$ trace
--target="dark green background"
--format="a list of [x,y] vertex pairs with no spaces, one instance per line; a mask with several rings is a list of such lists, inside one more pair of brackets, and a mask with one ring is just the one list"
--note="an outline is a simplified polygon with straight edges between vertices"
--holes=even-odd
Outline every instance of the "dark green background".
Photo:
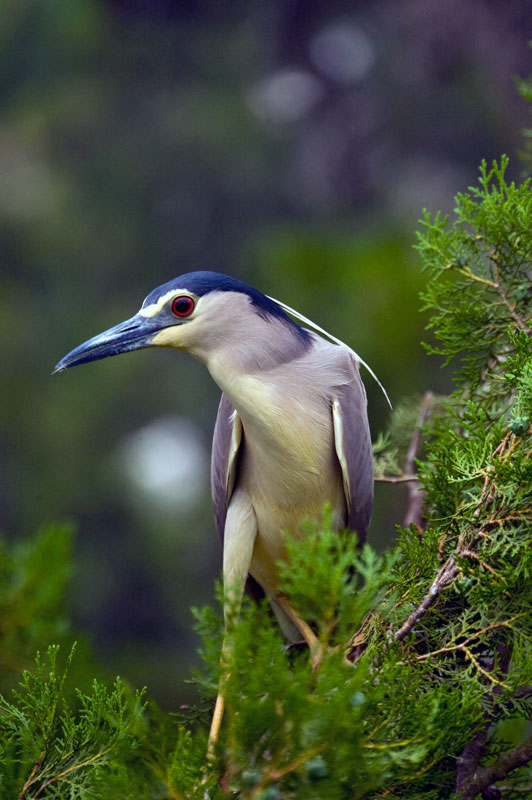
[[[206,267],[231,273],[288,303],[350,343],[374,368],[396,404],[404,395],[449,389],[446,377],[421,351],[424,322],[416,295],[423,282],[412,244],[421,207],[451,211],[453,193],[475,182],[479,160],[510,153],[514,175],[527,111],[515,92],[514,77],[530,74],[530,11],[526,2],[416,0],[371,2],[170,2],[166,0],[2,0],[0,11],[0,231],[1,264],[0,327],[3,345],[0,418],[0,526],[9,538],[26,537],[42,521],[73,519],[79,528],[71,603],[76,626],[90,635],[104,664],[175,708],[186,693],[182,680],[195,656],[190,605],[210,601],[222,554],[213,526],[205,466],[202,497],[192,506],[161,507],[127,480],[117,455],[125,437],[172,413],[199,425],[206,458],[219,394],[204,368],[184,355],[167,351],[147,351],[91,365],[51,378],[54,363],[76,344],[133,314],[151,288],[183,272]],[[379,546],[392,539],[405,506],[402,490],[378,487],[370,540]],[[375,384],[366,376],[373,436],[387,424],[387,407]],[[186,441],[177,458],[188,459]]]

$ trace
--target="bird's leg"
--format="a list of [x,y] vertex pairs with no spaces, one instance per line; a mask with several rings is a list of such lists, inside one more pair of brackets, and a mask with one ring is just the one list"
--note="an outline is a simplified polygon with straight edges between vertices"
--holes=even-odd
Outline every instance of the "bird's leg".
[[228,508],[224,532],[223,568],[224,584],[224,614],[225,634],[222,648],[221,663],[222,671],[208,740],[207,759],[212,763],[224,712],[225,698],[225,689],[228,678],[227,666],[230,655],[230,644],[227,636],[238,614],[252,557],[257,531],[257,525],[254,510],[248,495],[241,489],[237,489],[232,497]]
[[314,670],[321,660],[322,652],[322,645],[306,621],[296,613],[284,595],[278,594],[275,599],[277,603],[286,615],[295,626],[309,647],[311,665]]

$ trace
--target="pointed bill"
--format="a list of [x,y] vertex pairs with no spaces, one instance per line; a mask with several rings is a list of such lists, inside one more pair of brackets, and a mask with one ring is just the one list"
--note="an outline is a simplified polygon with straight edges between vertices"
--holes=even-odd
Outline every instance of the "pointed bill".
[[105,358],[134,350],[150,347],[153,336],[160,330],[161,325],[153,319],[137,314],[131,318],[105,331],[90,339],[71,351],[59,361],[55,367],[53,374],[60,372],[77,365]]

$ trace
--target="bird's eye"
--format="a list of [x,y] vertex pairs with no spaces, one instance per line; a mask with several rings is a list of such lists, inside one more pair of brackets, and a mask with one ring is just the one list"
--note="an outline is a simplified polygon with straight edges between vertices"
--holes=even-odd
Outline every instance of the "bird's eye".
[[194,302],[192,298],[188,296],[176,296],[172,302],[172,306],[171,306],[173,314],[179,317],[186,317],[190,315],[194,309]]

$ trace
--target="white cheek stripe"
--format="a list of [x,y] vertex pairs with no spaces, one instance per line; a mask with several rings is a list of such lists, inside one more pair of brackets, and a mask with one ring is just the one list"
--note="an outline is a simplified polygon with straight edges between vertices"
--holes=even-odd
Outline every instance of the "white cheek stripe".
[[156,316],[162,309],[169,299],[180,294],[184,294],[190,296],[189,290],[176,288],[167,292],[158,299],[157,302],[141,308],[138,313],[142,316],[148,318]]

